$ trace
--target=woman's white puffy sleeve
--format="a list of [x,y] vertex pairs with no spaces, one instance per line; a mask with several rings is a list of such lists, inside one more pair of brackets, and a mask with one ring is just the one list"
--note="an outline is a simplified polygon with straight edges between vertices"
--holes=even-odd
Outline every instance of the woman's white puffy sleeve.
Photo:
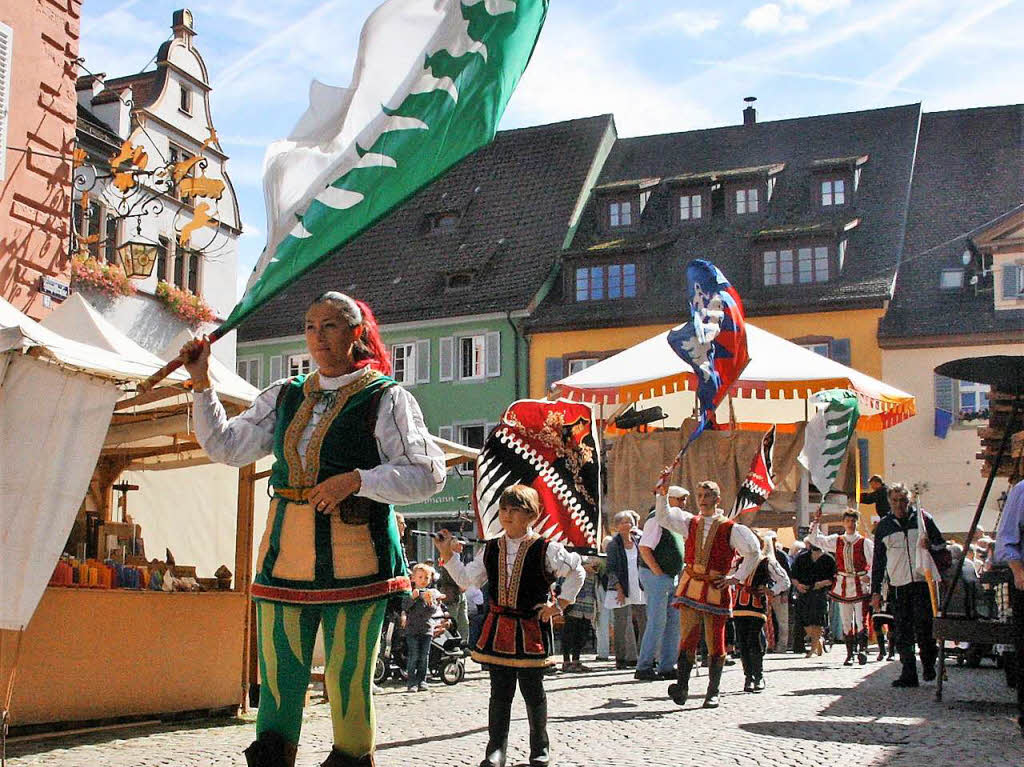
[[276,417],[276,401],[283,382],[277,382],[261,392],[249,408],[237,416],[229,419],[213,388],[209,388],[193,394],[196,437],[206,453],[213,461],[238,467],[246,465],[272,452]]

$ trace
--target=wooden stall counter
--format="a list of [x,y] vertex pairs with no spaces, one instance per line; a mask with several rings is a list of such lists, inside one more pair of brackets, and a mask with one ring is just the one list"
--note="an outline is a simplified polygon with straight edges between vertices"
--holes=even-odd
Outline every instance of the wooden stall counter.
[[214,709],[236,709],[242,699],[243,657],[241,638],[245,636],[246,593],[233,591],[163,593],[146,591],[57,588],[48,587],[24,635],[11,710],[11,727],[53,723],[90,722],[116,717],[145,716]]

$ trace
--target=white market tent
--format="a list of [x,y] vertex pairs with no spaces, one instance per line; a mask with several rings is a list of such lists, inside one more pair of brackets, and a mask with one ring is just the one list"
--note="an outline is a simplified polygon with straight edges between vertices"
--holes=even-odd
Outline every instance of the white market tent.
[[[717,414],[720,422],[729,423],[731,405],[736,424],[742,428],[758,428],[775,423],[797,423],[805,421],[812,412],[808,400],[816,392],[834,388],[846,388],[858,393],[861,414],[857,427],[863,431],[880,431],[915,415],[915,397],[860,372],[747,323],[746,327],[750,362],[721,405]],[[661,406],[667,415],[667,424],[678,425],[695,410],[697,380],[693,369],[675,354],[667,343],[666,331],[556,382],[562,396],[599,405],[605,418],[631,403],[640,408]]]

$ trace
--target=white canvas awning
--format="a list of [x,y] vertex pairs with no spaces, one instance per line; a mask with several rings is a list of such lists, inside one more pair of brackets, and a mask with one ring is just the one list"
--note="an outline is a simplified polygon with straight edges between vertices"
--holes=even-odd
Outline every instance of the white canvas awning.
[[[815,393],[826,389],[847,388],[857,392],[861,413],[857,429],[865,431],[883,430],[916,414],[914,397],[858,371],[747,323],[748,349],[751,361],[718,410],[718,420],[726,424],[730,419],[729,407],[731,403],[737,424],[758,428],[775,423],[795,423],[805,421],[810,413],[807,400]],[[667,330],[555,383],[563,396],[600,405],[606,418],[626,404],[636,402],[638,409],[660,405],[668,416],[667,423],[676,426],[694,413],[697,383],[694,370],[675,354],[666,342]]]

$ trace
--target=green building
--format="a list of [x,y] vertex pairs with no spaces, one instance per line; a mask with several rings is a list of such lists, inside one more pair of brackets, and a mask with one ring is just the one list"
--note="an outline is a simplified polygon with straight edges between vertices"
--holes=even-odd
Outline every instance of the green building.
[[[529,351],[522,324],[549,291],[558,272],[560,254],[570,240],[591,189],[615,138],[613,118],[606,115],[498,133],[494,142],[470,156],[272,301],[238,330],[237,372],[258,387],[310,369],[302,328],[303,314],[313,298],[327,290],[339,290],[366,301],[376,313],[383,340],[391,346],[396,378],[416,396],[432,434],[477,448],[510,402],[528,396]],[[415,528],[432,530],[452,523],[469,508],[473,466],[452,468],[445,491],[429,501],[400,509]],[[419,557],[428,557],[427,539],[422,539]]]

